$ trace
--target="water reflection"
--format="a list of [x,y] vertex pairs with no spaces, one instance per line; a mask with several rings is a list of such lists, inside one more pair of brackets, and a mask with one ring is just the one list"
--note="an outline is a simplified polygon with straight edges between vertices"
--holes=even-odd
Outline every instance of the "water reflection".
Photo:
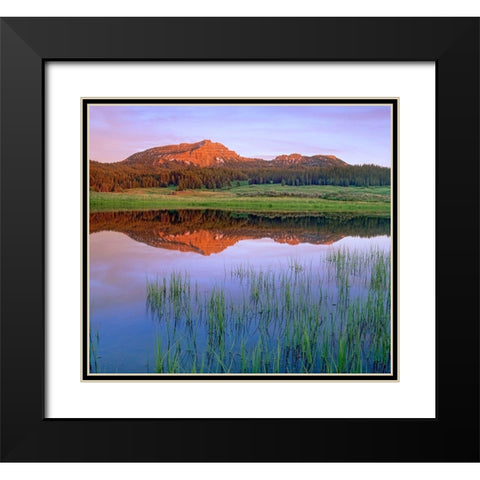
[[223,373],[266,372],[317,373],[340,372],[385,373],[389,371],[390,333],[390,223],[388,219],[282,215],[238,214],[220,211],[181,210],[93,213],[90,219],[90,325],[96,358],[91,360],[99,373],[161,373],[186,372]]
[[182,210],[174,211],[156,210],[149,211],[109,212],[91,213],[90,218],[90,233],[105,231],[113,231],[125,234],[134,240],[150,246],[186,252],[192,252],[207,256],[221,252],[243,240],[251,240],[268,238],[278,243],[293,245],[305,243],[316,245],[329,245],[351,236],[367,238],[390,234],[390,222],[389,218],[367,217],[333,217],[306,215],[294,215],[237,213],[213,210]]

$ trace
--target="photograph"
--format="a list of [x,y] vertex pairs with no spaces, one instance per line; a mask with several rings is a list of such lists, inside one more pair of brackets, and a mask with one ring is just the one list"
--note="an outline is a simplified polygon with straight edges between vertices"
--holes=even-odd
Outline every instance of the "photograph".
[[[245,16],[202,5],[170,12],[117,11],[74,16],[57,9],[52,16],[42,3],[41,16],[4,15],[0,21],[2,242],[1,323],[1,465],[62,465],[95,465],[95,476],[128,475],[147,464],[147,473],[188,474],[182,465],[226,465],[224,470],[203,469],[204,477],[263,477],[277,470],[285,479],[305,463],[305,474],[371,477],[425,476],[423,465],[442,465],[442,475],[479,462],[479,307],[478,300],[479,48],[480,19],[466,10],[459,16],[395,15],[352,5],[343,12],[262,11],[258,6]],[[19,477],[9,466],[2,477]],[[300,442],[319,431],[313,442]],[[93,469],[76,469],[84,477]],[[49,467],[39,473],[53,477]]]
[[188,375],[203,378],[234,376],[324,378],[393,378],[394,336],[392,298],[392,193],[395,99],[370,100],[246,101],[173,101],[169,103],[84,99],[85,165],[88,169],[88,230],[87,234],[88,272],[85,351],[87,369],[85,378],[105,375],[176,376]]

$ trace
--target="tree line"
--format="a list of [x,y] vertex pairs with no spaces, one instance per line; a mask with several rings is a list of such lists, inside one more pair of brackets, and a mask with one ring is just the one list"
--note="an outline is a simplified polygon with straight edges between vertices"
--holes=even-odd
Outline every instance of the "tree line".
[[381,186],[390,185],[390,168],[373,165],[352,165],[337,167],[319,167],[299,165],[262,167],[249,165],[233,167],[224,166],[220,167],[210,167],[178,166],[171,168],[159,166],[130,165],[90,161],[89,175],[90,189],[101,192],[120,192],[127,189],[176,186],[178,190],[207,188],[208,189],[218,189],[232,186],[239,182],[247,181],[251,184],[277,184],[297,186],[310,185],[368,186]]

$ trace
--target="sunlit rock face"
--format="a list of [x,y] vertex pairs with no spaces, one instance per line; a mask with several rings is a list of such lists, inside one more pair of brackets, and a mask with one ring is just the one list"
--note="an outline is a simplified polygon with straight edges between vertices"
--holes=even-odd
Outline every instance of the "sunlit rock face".
[[324,167],[343,166],[348,164],[332,155],[322,155],[306,156],[298,153],[294,153],[287,155],[281,155],[270,161],[266,161],[256,158],[242,157],[234,151],[229,149],[222,144],[206,139],[196,143],[183,143],[176,145],[159,146],[135,153],[121,163],[129,165],[165,165],[176,163],[200,167],[206,167],[228,165],[243,163],[254,164],[260,166],[285,166],[298,164],[310,166]]
[[177,162],[200,167],[207,167],[231,163],[232,162],[250,162],[256,160],[243,157],[219,143],[212,142],[211,140],[203,140],[196,143],[182,143],[178,145],[171,145],[155,147],[144,151],[136,153],[126,159],[124,162],[128,164],[143,164],[160,165],[171,162]]
[[281,166],[293,165],[300,164],[309,166],[326,167],[344,166],[348,164],[335,156],[331,155],[318,155],[308,156],[302,155],[298,153],[293,153],[288,155],[281,155],[276,157],[271,163],[272,165]]

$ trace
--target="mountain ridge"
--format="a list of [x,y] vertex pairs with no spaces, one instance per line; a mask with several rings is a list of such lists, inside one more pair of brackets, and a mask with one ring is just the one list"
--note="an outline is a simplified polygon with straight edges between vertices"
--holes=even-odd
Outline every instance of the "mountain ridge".
[[140,152],[136,152],[117,164],[150,166],[170,166],[175,164],[200,167],[227,166],[246,164],[260,166],[284,166],[299,165],[323,167],[345,166],[349,164],[333,155],[324,155],[320,154],[309,156],[296,153],[280,155],[269,161],[259,158],[244,157],[220,143],[205,139],[198,142],[159,146],[150,148]]

